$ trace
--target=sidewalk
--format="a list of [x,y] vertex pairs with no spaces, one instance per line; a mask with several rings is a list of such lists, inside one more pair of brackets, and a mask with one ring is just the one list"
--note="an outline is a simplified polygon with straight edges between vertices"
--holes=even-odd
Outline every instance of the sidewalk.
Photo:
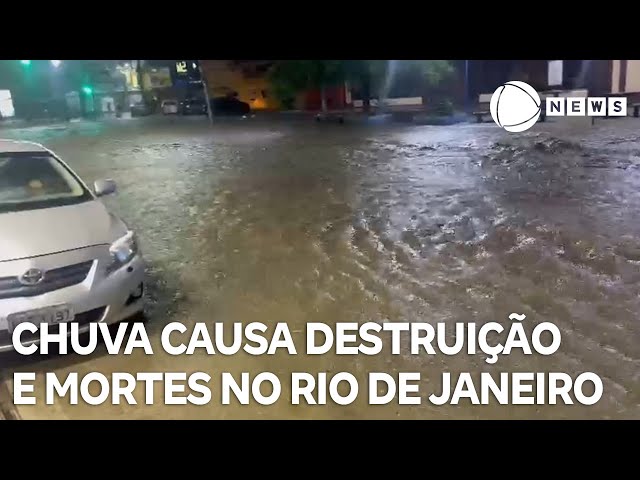
[[20,119],[15,119],[5,119],[0,121],[0,130],[5,129],[15,129],[39,127],[43,127],[66,126],[81,122],[88,119],[75,118],[68,120],[59,118],[53,119],[36,119],[32,120]]
[[367,114],[360,110],[347,109],[345,110],[329,110],[326,114],[316,111],[306,111],[296,110],[272,112],[256,112],[250,116],[255,118],[280,120],[289,119],[311,121],[320,116],[326,115],[329,120],[334,120],[342,117],[346,123],[368,125],[366,124],[377,125],[383,123],[391,123],[423,125],[451,125],[459,123],[470,123],[474,122],[473,117],[463,112],[457,112],[448,116],[439,116],[431,115],[420,110],[408,108],[404,109],[395,108],[384,112],[374,112]]

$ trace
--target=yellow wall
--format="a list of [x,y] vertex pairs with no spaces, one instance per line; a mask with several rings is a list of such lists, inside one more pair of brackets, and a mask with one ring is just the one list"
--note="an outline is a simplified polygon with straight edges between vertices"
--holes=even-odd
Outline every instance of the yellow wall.
[[[273,94],[269,83],[266,76],[254,78],[247,78],[239,68],[234,68],[229,65],[229,61],[223,60],[201,60],[201,66],[204,74],[207,80],[209,94],[211,98],[223,96],[229,92],[234,91],[238,93],[239,100],[249,103],[252,110],[275,110],[280,108],[279,103]],[[266,98],[262,95],[266,92]]]
[[125,76],[127,84],[127,88],[130,90],[137,90],[139,87],[137,74],[135,69],[130,67],[119,67],[118,69],[121,74]]
[[167,68],[160,68],[156,69],[148,70],[142,73],[142,81],[144,90],[150,90],[154,88],[167,88],[172,86],[172,82],[170,70]]

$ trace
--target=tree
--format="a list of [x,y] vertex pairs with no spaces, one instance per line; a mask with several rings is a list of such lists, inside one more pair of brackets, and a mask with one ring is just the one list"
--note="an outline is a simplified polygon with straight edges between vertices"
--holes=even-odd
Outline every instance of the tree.
[[370,109],[370,101],[373,96],[378,97],[380,105],[384,105],[385,100],[390,90],[394,88],[414,92],[414,94],[422,96],[424,104],[427,97],[432,95],[455,73],[452,64],[446,60],[348,60],[346,64],[347,78],[360,89],[363,100],[363,110],[367,113]]
[[284,102],[291,100],[291,96],[298,92],[309,89],[320,89],[322,111],[327,112],[326,89],[339,84],[346,79],[345,61],[339,60],[288,60],[276,62],[270,73],[270,79],[276,93],[280,95],[280,100]]
[[285,110],[290,110],[294,108],[296,99],[297,89],[293,88],[288,82],[272,82],[273,93],[280,103]]
[[417,87],[417,91],[422,98],[423,105],[426,105],[429,97],[433,98],[445,95],[444,87],[445,83],[453,77],[455,70],[450,61],[446,60],[415,60],[411,61],[404,61],[398,62],[398,75],[404,75],[415,80]]
[[446,60],[419,60],[417,61],[411,61],[411,63],[416,65],[420,74],[425,78],[428,87],[437,87],[441,85],[443,81],[450,79],[454,72],[454,68],[450,61]]
[[388,60],[347,60],[345,63],[346,78],[361,91],[364,112],[369,113],[371,98],[378,93],[383,83],[386,76]]
[[326,112],[326,88],[337,85],[348,80],[361,91],[364,111],[369,112],[371,98],[377,97],[382,106],[390,90],[397,87],[411,92],[411,95],[422,96],[424,104],[427,97],[437,94],[440,87],[455,73],[452,64],[446,60],[294,60],[276,62],[271,71],[270,77],[275,93],[283,104],[290,103],[297,92],[307,89],[319,89],[321,93],[322,110]]

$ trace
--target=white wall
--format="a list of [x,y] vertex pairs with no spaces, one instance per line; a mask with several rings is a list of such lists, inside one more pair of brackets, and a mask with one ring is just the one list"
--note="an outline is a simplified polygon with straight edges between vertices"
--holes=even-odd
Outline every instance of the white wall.
[[612,68],[611,91],[613,93],[619,93],[619,88],[620,66],[620,60],[612,60]]
[[113,98],[111,97],[102,97],[101,100],[101,110],[102,112],[106,112],[115,113],[115,102]]
[[[384,103],[390,106],[409,106],[422,105],[423,97],[405,97],[403,98],[387,98]],[[361,100],[353,100],[353,107],[363,107],[363,101]],[[370,101],[370,106],[378,106],[378,99],[371,98]]]
[[9,118],[15,116],[14,106],[13,105],[11,95],[9,90],[0,90],[0,117],[5,118]]
[[627,60],[627,67],[626,84],[625,88],[626,92],[640,92],[640,60]]
[[558,87],[562,85],[563,81],[563,60],[549,60],[548,63],[548,74],[547,83],[549,87]]

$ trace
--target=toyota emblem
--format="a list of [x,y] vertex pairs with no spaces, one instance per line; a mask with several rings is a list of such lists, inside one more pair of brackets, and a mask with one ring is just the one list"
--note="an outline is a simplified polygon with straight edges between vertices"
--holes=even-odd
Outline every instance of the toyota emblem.
[[42,271],[38,269],[32,268],[34,269],[30,269],[21,276],[19,278],[20,283],[27,286],[34,286],[40,283],[44,279],[44,275]]

